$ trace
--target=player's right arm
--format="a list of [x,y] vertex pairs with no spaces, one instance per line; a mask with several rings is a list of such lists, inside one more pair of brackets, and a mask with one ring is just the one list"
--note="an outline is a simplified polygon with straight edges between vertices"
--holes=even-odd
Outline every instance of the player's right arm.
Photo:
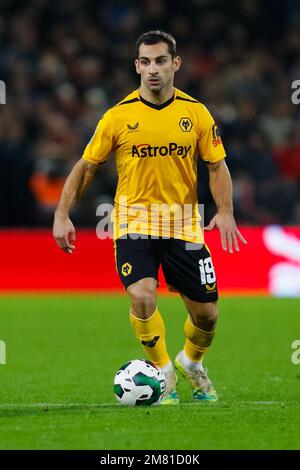
[[75,248],[73,244],[75,241],[75,228],[69,217],[69,213],[71,209],[84,195],[98,168],[98,164],[91,163],[81,158],[74,166],[66,181],[61,195],[59,203],[55,212],[53,230],[53,235],[55,240],[60,248],[67,253],[71,254]]

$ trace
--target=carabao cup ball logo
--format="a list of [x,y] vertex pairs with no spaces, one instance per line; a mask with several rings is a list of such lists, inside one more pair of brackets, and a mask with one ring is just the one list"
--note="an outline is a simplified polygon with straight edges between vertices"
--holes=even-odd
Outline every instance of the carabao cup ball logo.
[[154,405],[158,405],[160,402],[166,387],[165,378],[163,372],[152,363],[146,360],[132,360],[121,367],[116,374],[114,380],[114,393],[119,403],[129,406]]

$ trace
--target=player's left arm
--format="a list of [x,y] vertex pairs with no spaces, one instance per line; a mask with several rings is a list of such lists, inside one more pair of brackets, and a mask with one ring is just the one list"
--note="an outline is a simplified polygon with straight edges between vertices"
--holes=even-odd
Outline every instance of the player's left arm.
[[209,181],[211,192],[217,207],[217,214],[212,219],[209,224],[205,229],[209,231],[216,227],[220,230],[222,247],[226,252],[228,248],[229,253],[233,253],[233,249],[239,251],[238,239],[244,244],[248,243],[237,228],[233,213],[232,190],[232,183],[230,174],[228,168],[224,159],[221,160],[213,163],[208,163],[209,177]]

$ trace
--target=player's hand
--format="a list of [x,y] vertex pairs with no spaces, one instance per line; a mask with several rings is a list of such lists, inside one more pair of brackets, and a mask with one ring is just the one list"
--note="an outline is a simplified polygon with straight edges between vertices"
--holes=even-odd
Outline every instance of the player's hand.
[[53,228],[53,236],[59,248],[60,248],[67,253],[71,255],[75,247],[73,244],[75,241],[75,229],[73,224],[68,217],[62,217],[58,215],[55,215],[54,223]]
[[216,227],[220,230],[222,247],[225,251],[229,250],[229,253],[233,253],[233,247],[238,253],[239,249],[238,238],[243,244],[247,244],[247,242],[237,228],[232,212],[225,212],[223,213],[218,213],[213,217],[208,226],[204,228],[204,230],[211,231]]

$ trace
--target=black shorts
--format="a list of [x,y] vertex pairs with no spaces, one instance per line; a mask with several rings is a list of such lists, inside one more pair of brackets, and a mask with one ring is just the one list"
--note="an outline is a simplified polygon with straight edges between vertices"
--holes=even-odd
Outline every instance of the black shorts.
[[152,277],[158,280],[158,271],[161,264],[166,282],[171,291],[176,291],[183,294],[192,300],[200,302],[212,302],[218,299],[217,285],[215,272],[210,253],[205,245],[198,245],[193,243],[189,243],[178,239],[169,239],[159,238],[155,239],[147,238],[141,238],[133,239],[128,235],[120,238],[115,241],[115,251],[117,270],[125,288],[141,279],[148,277]]

